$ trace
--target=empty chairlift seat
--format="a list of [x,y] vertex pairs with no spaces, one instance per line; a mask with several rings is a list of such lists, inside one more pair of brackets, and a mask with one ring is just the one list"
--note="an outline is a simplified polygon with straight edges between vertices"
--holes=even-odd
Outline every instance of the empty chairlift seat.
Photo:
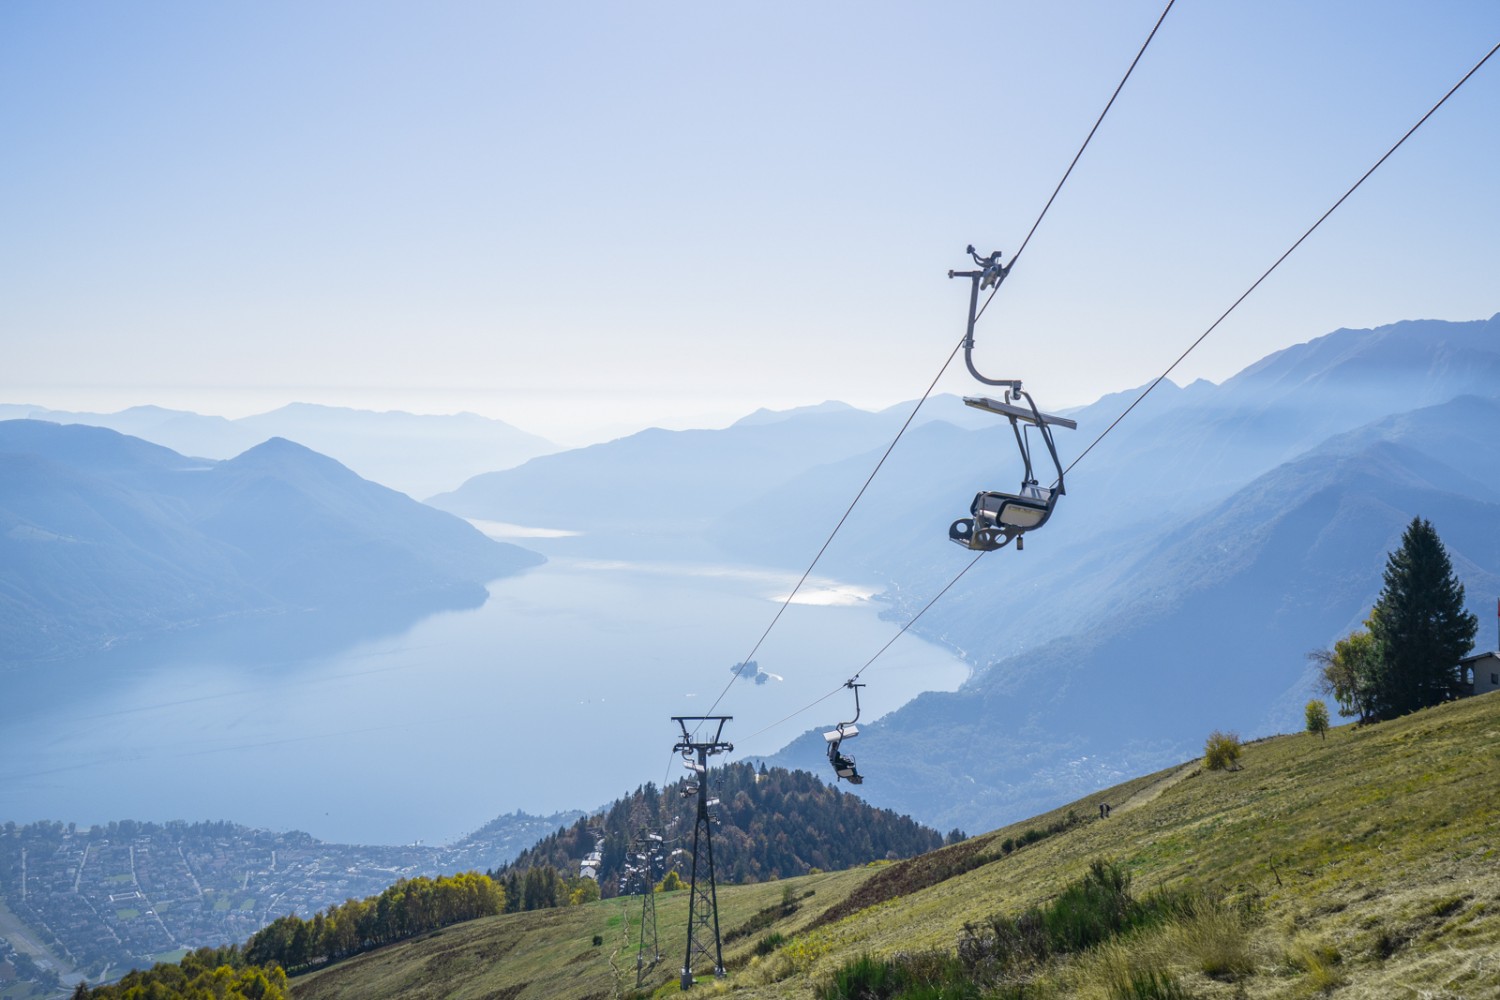
[[[1062,473],[1049,428],[1056,425],[1076,430],[1076,422],[1068,418],[1042,413],[1034,405],[1023,407],[985,397],[964,397],[966,405],[1006,417],[1012,426],[1024,463],[1023,481],[1017,492],[980,491],[970,505],[972,517],[955,521],[950,527],[949,536],[951,540],[970,549],[988,551],[1000,548],[1027,532],[1042,526],[1050,517],[1059,496],[1063,494]],[[1042,435],[1058,474],[1056,488],[1041,487],[1033,474],[1029,443],[1021,427],[1024,423],[1026,430],[1036,426]],[[1016,396],[1023,396],[1031,403],[1030,395],[1017,390]]]

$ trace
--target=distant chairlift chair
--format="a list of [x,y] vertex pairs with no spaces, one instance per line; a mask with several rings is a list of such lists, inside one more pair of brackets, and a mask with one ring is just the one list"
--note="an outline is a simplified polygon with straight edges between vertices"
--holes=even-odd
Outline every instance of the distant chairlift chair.
[[828,744],[828,757],[838,779],[847,780],[856,785],[863,783],[863,777],[857,772],[855,758],[840,751],[842,740],[859,736],[856,723],[860,713],[858,695],[858,688],[865,685],[855,683],[852,679],[845,684],[855,691],[856,708],[855,719],[839,723],[835,730],[824,733],[825,740]]

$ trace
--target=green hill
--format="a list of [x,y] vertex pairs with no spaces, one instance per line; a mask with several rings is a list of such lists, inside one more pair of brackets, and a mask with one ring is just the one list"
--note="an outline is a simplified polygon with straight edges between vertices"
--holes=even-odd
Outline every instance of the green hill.
[[[1099,859],[1111,859],[1130,875],[1135,898],[1194,899],[1153,927],[1125,934],[1097,947],[1018,967],[980,991],[941,995],[1036,998],[1142,996],[1207,998],[1388,997],[1492,998],[1500,994],[1500,822],[1500,696],[1492,695],[1428,710],[1382,725],[1333,729],[1325,742],[1305,733],[1246,744],[1237,772],[1202,772],[1196,762],[1135,779],[1045,815],[906,861],[755,884],[721,886],[718,895],[728,979],[699,986],[704,995],[810,998],[860,956],[961,966],[958,943],[977,974],[995,971],[975,958],[987,929],[1055,900]],[[588,905],[481,919],[363,956],[292,981],[296,1000],[355,997],[537,1000],[626,997],[634,991],[640,897],[622,897]],[[675,993],[685,941],[687,892],[657,896],[661,959],[649,973],[645,992]],[[1155,975],[1159,987],[1120,991],[1134,972],[1138,984]]]

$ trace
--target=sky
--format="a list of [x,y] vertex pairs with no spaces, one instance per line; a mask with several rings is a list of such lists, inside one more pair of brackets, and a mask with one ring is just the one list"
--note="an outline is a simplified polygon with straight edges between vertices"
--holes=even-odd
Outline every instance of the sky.
[[[835,399],[873,409],[920,397],[964,332],[966,244],[1014,254],[1163,8],[1165,2],[949,3],[495,3],[271,2],[110,4],[10,0],[0,13],[0,402],[100,411],[150,404],[239,417],[295,401],[429,413],[476,412],[571,445],[648,427],[721,426],[759,407],[784,408]],[[976,361],[987,376],[1022,378],[1044,409],[1076,405],[1156,377],[1500,39],[1500,2],[1178,1],[977,330]],[[1171,376],[1220,381],[1270,352],[1331,332],[1421,318],[1474,320],[1500,312],[1500,55],[1475,76]],[[938,381],[938,391],[974,391],[960,359]]]

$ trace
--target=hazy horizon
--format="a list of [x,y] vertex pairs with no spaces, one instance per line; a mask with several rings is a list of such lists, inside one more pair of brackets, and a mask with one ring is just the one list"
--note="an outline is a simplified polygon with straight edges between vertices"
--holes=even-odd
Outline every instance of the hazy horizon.
[[[113,410],[143,403],[228,415],[267,411],[292,400],[375,409],[480,413],[570,445],[650,427],[714,426],[755,410],[838,400],[873,409],[920,396],[964,330],[966,243],[1013,256],[1162,10],[1161,2],[1089,2],[1074,8],[1008,6],[967,10],[961,28],[944,9],[855,5],[625,9],[599,3],[537,8],[405,4],[92,7],[17,2],[0,8],[0,118],[11,141],[0,170],[0,331],[8,351],[0,398],[55,408]],[[1023,378],[1044,406],[1062,408],[1153,379],[1500,39],[1500,6],[1476,0],[1440,5],[1278,2],[1174,7],[980,325],[976,358],[989,374]],[[1500,198],[1492,167],[1500,155],[1500,61],[1475,75],[1172,376],[1219,382],[1267,353],[1332,331],[1421,318],[1465,320],[1493,314]],[[960,393],[973,384],[956,363],[936,388]]]

